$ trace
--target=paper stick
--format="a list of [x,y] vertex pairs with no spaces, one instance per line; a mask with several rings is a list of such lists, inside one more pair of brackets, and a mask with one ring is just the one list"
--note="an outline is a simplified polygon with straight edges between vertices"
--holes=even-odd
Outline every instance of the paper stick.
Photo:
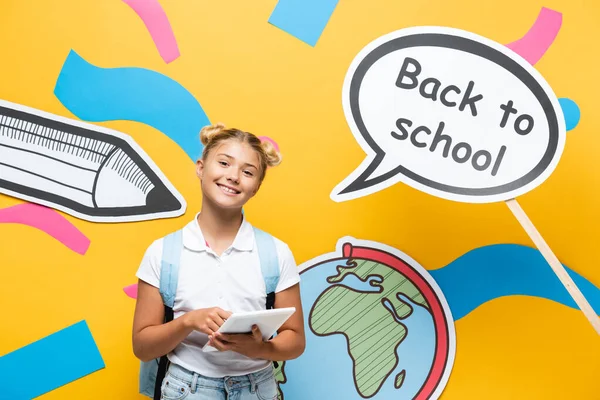
[[526,232],[544,257],[559,279],[596,331],[600,336],[600,319],[573,280],[537,230],[529,218],[519,204],[516,199],[511,199],[506,201],[507,205]]
[[[545,241],[515,199],[505,201],[507,205],[538,248],[559,279],[600,336],[600,320],[589,303]],[[561,28],[562,20],[562,13],[546,8],[542,8],[534,24],[522,38],[506,46],[520,55],[531,64],[535,65],[542,57],[553,42]],[[559,99],[560,103],[564,113],[567,130],[573,129],[579,121],[579,109],[576,104],[568,99]]]

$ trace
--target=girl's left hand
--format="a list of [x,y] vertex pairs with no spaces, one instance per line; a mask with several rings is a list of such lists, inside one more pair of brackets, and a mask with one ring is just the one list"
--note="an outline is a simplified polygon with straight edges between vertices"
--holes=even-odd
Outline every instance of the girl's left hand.
[[250,358],[260,358],[261,351],[264,345],[261,332],[258,326],[254,325],[250,334],[226,334],[217,332],[213,335],[209,337],[209,344],[220,351],[233,351],[244,355]]

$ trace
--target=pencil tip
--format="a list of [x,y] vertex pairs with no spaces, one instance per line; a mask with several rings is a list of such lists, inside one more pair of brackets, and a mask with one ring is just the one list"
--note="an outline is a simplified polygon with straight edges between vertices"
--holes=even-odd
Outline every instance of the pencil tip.
[[146,198],[146,203],[147,207],[157,211],[174,211],[182,209],[182,205],[178,199],[164,186],[160,185],[161,186],[155,186],[148,194]]

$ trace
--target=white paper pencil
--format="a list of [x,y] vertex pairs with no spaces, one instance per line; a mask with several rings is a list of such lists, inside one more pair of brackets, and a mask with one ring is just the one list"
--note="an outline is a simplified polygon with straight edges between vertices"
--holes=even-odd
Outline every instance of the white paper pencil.
[[0,100],[0,192],[19,198],[51,207],[83,219],[98,222],[117,222],[136,221],[179,216],[185,212],[186,203],[183,197],[173,186],[150,158],[130,136],[117,131],[47,113],[39,110]]

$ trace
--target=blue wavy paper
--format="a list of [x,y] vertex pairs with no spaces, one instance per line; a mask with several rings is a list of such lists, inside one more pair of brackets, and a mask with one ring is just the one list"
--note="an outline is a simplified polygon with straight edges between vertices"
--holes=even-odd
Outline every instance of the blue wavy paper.
[[178,144],[194,162],[201,155],[202,147],[199,137],[200,128],[211,123],[195,97],[181,85],[172,79],[157,72],[141,68],[100,68],[89,63],[75,52],[71,50],[58,77],[54,93],[64,106],[81,120],[96,122],[115,120],[129,120],[146,124],[162,132]]
[[[497,244],[471,250],[443,268],[429,271],[444,293],[455,320],[459,320],[481,305],[491,300],[505,296],[520,295],[540,297],[577,309],[578,307],[551,268],[538,250],[525,246],[510,244]],[[595,311],[600,315],[600,289],[583,277],[565,266],[569,274]]]
[[339,0],[279,0],[275,8],[270,17],[268,22],[297,38],[314,47],[326,26]]
[[559,98],[558,100],[563,112],[565,118],[566,128],[567,131],[574,129],[578,125],[580,118],[580,110],[577,104],[572,100],[568,98]]
[[0,357],[0,398],[17,400],[34,398],[85,376],[105,367],[105,365],[90,331],[85,321],[82,321],[10,353]]

